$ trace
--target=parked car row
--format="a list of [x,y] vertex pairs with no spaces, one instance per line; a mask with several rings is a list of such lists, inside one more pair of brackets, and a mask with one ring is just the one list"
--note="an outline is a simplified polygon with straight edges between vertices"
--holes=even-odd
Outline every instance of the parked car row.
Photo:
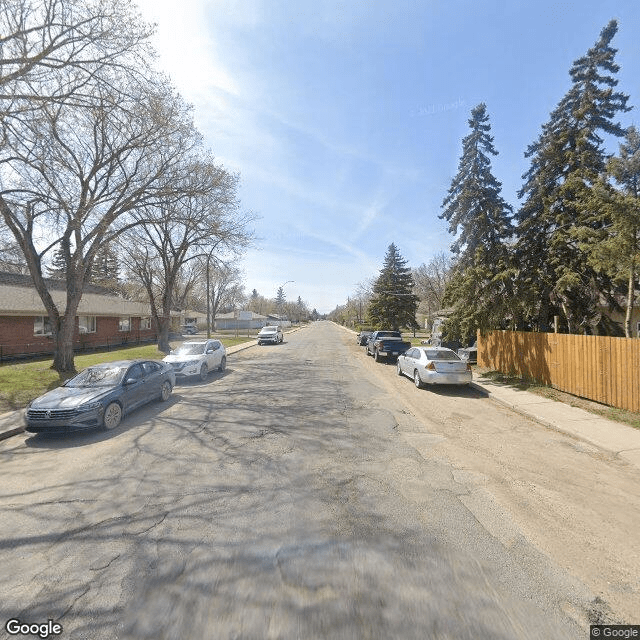
[[169,399],[177,379],[197,376],[204,381],[212,370],[224,371],[226,367],[226,352],[223,344],[218,340],[192,340],[184,343],[162,360],[126,360],[97,364],[87,368],[55,389],[33,400],[27,407],[25,413],[26,431],[32,433],[70,431],[98,428],[109,430],[117,428],[124,416],[139,407],[156,399],[164,402]]
[[437,345],[433,345],[414,347],[410,343],[403,340],[400,332],[390,331],[378,331],[374,332],[360,332],[357,337],[357,341],[360,345],[364,343],[367,355],[372,355],[376,361],[383,357],[387,359],[394,358],[397,364],[397,374],[410,377],[418,388],[428,385],[436,384],[467,385],[472,381],[472,370],[470,362],[476,360],[477,350],[475,346],[464,350],[464,354],[459,355],[452,349]]

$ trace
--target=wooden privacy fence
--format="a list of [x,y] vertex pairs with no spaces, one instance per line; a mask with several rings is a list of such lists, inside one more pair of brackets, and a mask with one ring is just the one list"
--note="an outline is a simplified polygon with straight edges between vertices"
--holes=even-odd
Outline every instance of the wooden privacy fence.
[[492,331],[482,335],[478,333],[478,365],[505,373],[511,373],[552,386],[560,390],[618,408],[640,412],[640,339],[633,339],[563,334],[499,331]]

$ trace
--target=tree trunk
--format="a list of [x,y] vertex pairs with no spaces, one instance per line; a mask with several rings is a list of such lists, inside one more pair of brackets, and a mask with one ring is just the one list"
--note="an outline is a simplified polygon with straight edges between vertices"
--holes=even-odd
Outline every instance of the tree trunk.
[[58,327],[53,326],[53,337],[55,344],[54,358],[52,368],[59,373],[76,373],[73,348],[75,331],[75,313],[71,314],[66,314],[59,317],[59,323]]
[[158,317],[158,349],[163,353],[167,354],[171,351],[171,347],[169,343],[170,315],[167,314],[162,317]]
[[628,285],[627,300],[625,322],[625,334],[626,338],[630,338],[633,336],[632,325],[632,317],[634,308],[635,288],[635,278],[636,272],[634,259],[632,259],[630,267]]

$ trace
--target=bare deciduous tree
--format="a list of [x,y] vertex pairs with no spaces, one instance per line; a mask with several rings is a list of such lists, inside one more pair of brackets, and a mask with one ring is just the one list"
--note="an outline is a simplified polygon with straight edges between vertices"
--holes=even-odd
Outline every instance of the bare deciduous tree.
[[[209,302],[210,322],[209,326],[215,326],[215,319],[217,314],[226,309],[233,309],[236,305],[244,300],[243,283],[243,274],[240,268],[231,261],[226,262],[218,262],[210,268],[208,280],[209,282]],[[203,268],[203,277],[206,282],[206,263]]]
[[0,226],[0,231],[5,237],[0,237],[0,271],[26,275],[29,273],[23,254],[19,246],[12,237],[6,237],[10,235],[7,229]]
[[451,279],[452,261],[450,255],[445,253],[438,253],[426,265],[424,263],[414,270],[413,275],[415,284],[414,291],[420,300],[420,311],[428,315],[435,311],[442,309],[444,294],[447,282]]
[[130,76],[146,77],[149,60],[155,55],[147,43],[154,29],[142,21],[131,3],[123,0],[4,0],[0,5],[0,112],[3,120],[40,108],[42,104],[54,102],[87,106],[93,104],[91,87],[94,80],[119,77],[124,71]]
[[[0,153],[0,213],[23,252],[35,286],[50,317],[55,347],[54,368],[61,372],[74,370],[73,345],[76,312],[97,251],[132,225],[140,223],[132,214],[150,203],[168,199],[166,175],[175,173],[183,164],[182,160],[199,142],[188,109],[179,97],[169,89],[160,87],[160,83],[129,87],[116,97],[111,87],[95,83],[93,108],[79,108],[75,105],[46,103],[28,117],[16,120],[5,127],[7,143]],[[51,253],[57,250],[64,258],[67,284],[66,307],[59,310],[48,290],[43,275],[43,267]]]
[[131,228],[122,240],[128,268],[143,282],[150,300],[153,319],[158,329],[158,348],[164,352],[170,351],[169,338],[170,316],[174,303],[173,296],[176,285],[186,265],[195,259],[215,253],[239,252],[248,244],[252,236],[247,226],[252,216],[240,213],[237,191],[238,176],[228,172],[207,156],[190,163],[184,172],[187,177],[181,180],[171,180],[171,188],[180,198],[173,195],[167,200],[146,208],[137,214],[140,224]]

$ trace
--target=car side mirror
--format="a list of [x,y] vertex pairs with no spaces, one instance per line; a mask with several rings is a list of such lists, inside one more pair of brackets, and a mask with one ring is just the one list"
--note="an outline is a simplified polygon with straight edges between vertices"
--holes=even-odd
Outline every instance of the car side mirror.
[[127,378],[125,381],[125,386],[129,386],[136,383],[138,380],[134,378]]

